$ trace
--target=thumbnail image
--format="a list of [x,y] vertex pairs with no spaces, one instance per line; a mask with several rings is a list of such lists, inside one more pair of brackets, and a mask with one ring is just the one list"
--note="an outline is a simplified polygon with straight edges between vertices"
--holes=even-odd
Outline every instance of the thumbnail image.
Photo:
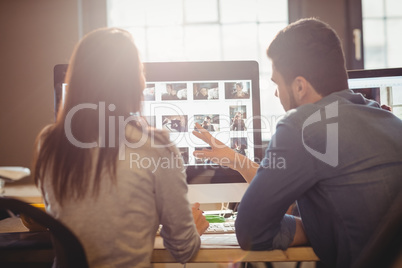
[[226,83],[225,84],[225,95],[226,99],[249,99],[250,97],[250,82],[228,82]]
[[356,93],[361,93],[365,98],[373,100],[379,103],[380,103],[380,88],[378,87],[374,88],[365,88],[351,89]]
[[235,138],[231,138],[231,148],[237,152],[238,153],[243,154],[241,155],[246,155],[247,145],[247,138],[243,137],[237,137]]
[[215,99],[219,99],[219,92],[218,83],[194,83],[193,88],[193,95],[194,100],[200,100],[205,99],[211,100]]
[[172,84],[167,84],[163,87],[162,88],[162,97],[161,95],[162,100],[187,100],[187,84],[185,83],[170,83]]
[[230,130],[233,131],[243,131],[247,130],[245,125],[245,121],[244,121],[247,115],[246,112],[246,105],[240,105],[238,106],[230,106],[229,108],[229,112],[231,120]]
[[176,115],[165,115],[167,116],[162,116],[162,124],[163,128],[168,130],[171,132],[186,132],[188,131],[187,124],[188,120],[187,119],[187,115],[180,115],[182,116]]
[[[207,164],[212,163],[211,161],[205,158],[199,158],[195,157],[195,164]],[[195,151],[206,149],[211,149],[211,147],[195,147],[195,149],[194,147]]]
[[184,164],[188,164],[189,162],[189,148],[187,147],[180,147],[178,148],[181,155],[183,159]]
[[144,101],[155,101],[155,84],[146,84],[146,86],[143,92],[144,97]]
[[219,122],[219,114],[201,114],[199,115],[194,115],[194,123],[198,123],[203,126],[202,127],[210,132],[212,132],[219,131],[220,127]]

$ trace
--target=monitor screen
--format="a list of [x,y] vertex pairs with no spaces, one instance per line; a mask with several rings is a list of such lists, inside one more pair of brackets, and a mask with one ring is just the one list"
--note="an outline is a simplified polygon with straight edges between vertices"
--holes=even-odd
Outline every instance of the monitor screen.
[[[258,162],[262,158],[259,86],[259,72],[258,63],[254,61],[210,61],[208,62],[158,62],[144,63],[144,70],[147,82],[144,92],[143,108],[141,114],[152,127],[168,130],[171,141],[175,143],[182,155],[186,168],[190,202],[210,203],[225,202],[239,202],[248,185],[238,172],[212,163],[205,159],[200,159],[193,156],[194,150],[208,148],[207,144],[195,137],[192,132],[197,121],[212,134],[232,149]],[[62,102],[65,90],[64,77],[67,68],[67,64],[55,65],[54,71],[55,87],[55,111]]]
[[389,106],[395,115],[402,119],[402,68],[390,68],[386,69],[360,70],[352,70],[348,71],[349,80],[348,81],[350,89],[354,91],[362,94],[367,98],[375,100],[380,104]]

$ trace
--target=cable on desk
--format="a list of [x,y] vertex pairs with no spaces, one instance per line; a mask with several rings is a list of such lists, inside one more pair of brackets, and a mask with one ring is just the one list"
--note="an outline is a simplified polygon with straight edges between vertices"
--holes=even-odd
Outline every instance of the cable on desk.
[[229,210],[229,208],[230,202],[222,202],[221,205],[221,213],[218,215],[222,217],[226,215],[225,214],[224,211]]

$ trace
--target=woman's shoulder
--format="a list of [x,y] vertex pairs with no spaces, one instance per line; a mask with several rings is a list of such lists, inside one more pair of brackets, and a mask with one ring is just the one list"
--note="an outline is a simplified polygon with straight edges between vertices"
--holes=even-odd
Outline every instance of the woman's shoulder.
[[149,126],[145,127],[141,127],[135,126],[130,125],[126,131],[127,141],[129,143],[134,143],[145,150],[149,150],[158,149],[157,151],[163,152],[164,150],[171,151],[176,151],[175,145],[170,139],[169,132],[166,130],[154,128]]

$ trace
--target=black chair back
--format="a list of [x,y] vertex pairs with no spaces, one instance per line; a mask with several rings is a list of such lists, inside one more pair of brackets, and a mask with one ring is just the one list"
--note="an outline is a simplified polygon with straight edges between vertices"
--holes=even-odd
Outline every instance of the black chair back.
[[356,268],[375,268],[379,267],[383,268],[400,267],[402,259],[402,192],[400,192],[399,196],[395,199],[393,204],[389,209],[386,215],[375,232],[357,260],[352,267]]
[[48,229],[51,233],[52,241],[56,257],[54,267],[67,268],[84,268],[89,267],[88,264],[83,246],[74,234],[62,223],[45,212],[27,203],[17,199],[8,197],[0,197],[0,210],[10,210],[16,213],[22,213],[37,223]]

